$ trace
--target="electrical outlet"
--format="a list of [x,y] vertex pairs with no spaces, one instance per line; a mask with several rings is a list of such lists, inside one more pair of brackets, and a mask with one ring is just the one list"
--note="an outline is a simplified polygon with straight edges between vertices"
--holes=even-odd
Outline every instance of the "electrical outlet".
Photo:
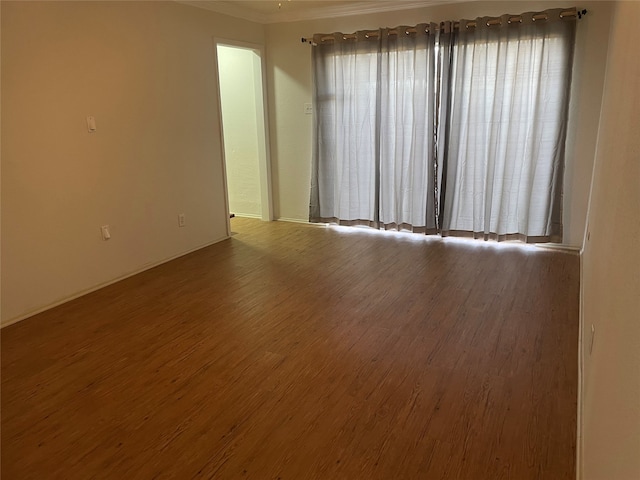
[[111,238],[110,229],[109,225],[104,225],[102,226],[101,227],[101,231],[102,239],[105,241],[110,239]]
[[178,226],[180,227],[184,227],[186,224],[185,218],[185,214],[184,213],[180,213],[179,215],[178,213]]
[[313,107],[311,103],[304,103],[304,113],[307,115],[311,115],[313,112]]
[[591,355],[593,350],[595,334],[595,328],[593,324],[591,326],[591,336],[589,350],[589,354]]

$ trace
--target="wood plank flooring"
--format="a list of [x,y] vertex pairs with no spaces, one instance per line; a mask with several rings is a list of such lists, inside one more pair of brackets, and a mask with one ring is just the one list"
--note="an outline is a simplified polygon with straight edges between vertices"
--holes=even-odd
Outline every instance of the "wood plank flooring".
[[1,333],[1,467],[3,479],[392,479],[575,479],[579,258],[572,254],[449,241],[413,235],[373,235],[367,232],[236,218],[232,220],[233,237],[3,329]]

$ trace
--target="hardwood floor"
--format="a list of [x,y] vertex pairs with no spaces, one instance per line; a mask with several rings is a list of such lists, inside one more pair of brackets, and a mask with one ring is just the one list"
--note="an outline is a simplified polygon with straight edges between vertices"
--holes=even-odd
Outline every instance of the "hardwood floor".
[[575,479],[579,259],[575,254],[446,241],[422,236],[373,235],[363,232],[236,218],[232,220],[233,238],[173,261],[1,330],[2,362],[2,479],[153,479],[157,478],[274,479]]

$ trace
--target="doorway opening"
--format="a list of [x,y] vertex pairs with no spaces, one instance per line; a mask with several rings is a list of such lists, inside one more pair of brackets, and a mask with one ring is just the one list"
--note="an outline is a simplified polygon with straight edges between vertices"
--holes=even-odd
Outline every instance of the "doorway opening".
[[220,105],[221,112],[223,149],[225,168],[228,214],[232,216],[259,218],[266,221],[273,220],[270,179],[269,154],[267,143],[268,134],[267,130],[262,47],[219,40],[215,42],[216,49]]

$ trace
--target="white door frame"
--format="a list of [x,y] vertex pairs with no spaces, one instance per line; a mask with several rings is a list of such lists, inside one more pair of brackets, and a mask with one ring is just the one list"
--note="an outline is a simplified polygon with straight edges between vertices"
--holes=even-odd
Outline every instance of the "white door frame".
[[227,222],[228,235],[231,234],[229,215],[230,215],[227,178],[222,109],[222,102],[220,84],[220,76],[217,52],[218,45],[236,47],[252,50],[259,56],[261,75],[261,91],[256,92],[258,146],[259,154],[260,193],[261,201],[261,220],[266,221],[274,220],[272,192],[272,179],[269,138],[267,99],[265,54],[263,45],[214,37],[214,52],[215,76],[218,100],[218,110],[221,138],[225,203]]

